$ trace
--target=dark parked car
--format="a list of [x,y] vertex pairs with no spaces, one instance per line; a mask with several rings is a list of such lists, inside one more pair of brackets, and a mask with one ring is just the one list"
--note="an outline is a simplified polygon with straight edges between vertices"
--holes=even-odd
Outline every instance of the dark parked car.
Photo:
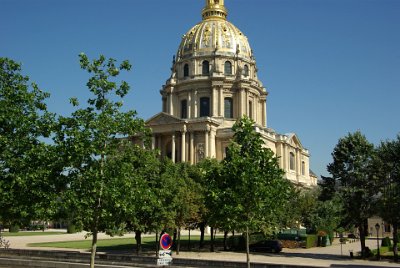
[[250,251],[255,252],[269,252],[278,253],[282,251],[282,243],[278,240],[265,240],[249,245],[249,247]]

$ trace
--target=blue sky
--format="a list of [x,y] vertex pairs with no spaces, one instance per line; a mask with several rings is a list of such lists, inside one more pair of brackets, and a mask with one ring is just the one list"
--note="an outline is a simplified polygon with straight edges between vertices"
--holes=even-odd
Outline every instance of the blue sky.
[[[400,1],[396,0],[226,0],[225,4],[228,10],[228,20],[234,24],[247,36],[256,57],[259,77],[269,92],[267,103],[268,126],[280,133],[295,132],[311,154],[311,168],[318,175],[327,175],[326,165],[331,162],[331,153],[339,138],[360,129],[367,139],[377,145],[381,140],[394,139],[400,131],[399,117],[400,109]],[[169,77],[173,56],[176,52],[182,35],[201,20],[201,10],[205,5],[205,0],[170,0],[164,1],[110,0],[0,0],[0,56],[11,58],[23,64],[23,72],[43,90],[51,93],[48,110],[64,115],[73,111],[67,99],[76,95],[82,102],[88,97],[86,85],[88,75],[79,68],[78,55],[82,51],[92,58],[101,54],[120,60],[128,59],[133,65],[132,71],[122,76],[131,86],[132,90],[125,100],[128,109],[135,109],[140,117],[147,119],[161,111],[161,100],[159,90]]]

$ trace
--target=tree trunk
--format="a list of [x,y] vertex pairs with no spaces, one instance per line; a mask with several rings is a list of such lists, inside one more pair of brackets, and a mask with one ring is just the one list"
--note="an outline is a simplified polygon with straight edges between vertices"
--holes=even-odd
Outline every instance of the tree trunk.
[[158,235],[159,237],[158,231],[156,231],[156,257],[159,258],[159,250],[160,244],[158,240]]
[[191,230],[189,227],[188,236],[189,234],[188,248],[189,252],[191,249]]
[[359,228],[360,241],[361,247],[361,257],[364,258],[368,257],[367,255],[365,243],[365,233],[364,226],[363,222],[359,225],[358,229]]
[[214,227],[211,227],[211,241],[210,248],[210,252],[214,252],[215,251],[214,244]]
[[200,240],[200,246],[199,244],[200,249],[204,248],[204,241],[205,227],[205,223],[203,222],[201,223],[200,224],[200,233],[201,231]]
[[228,231],[224,231],[224,243],[223,241],[224,245],[224,251],[227,251],[227,243]]
[[97,230],[94,230],[92,234],[93,235],[92,240],[91,256],[90,261],[90,268],[94,268],[95,266],[95,258],[96,254],[97,246],[98,233]]
[[246,256],[247,268],[250,268],[250,259],[249,244],[249,229],[247,225],[246,227]]
[[397,262],[398,260],[398,253],[397,244],[399,243],[398,238],[398,223],[396,222],[397,223],[393,223],[393,250],[394,258],[394,262]]
[[177,238],[178,242],[177,245],[177,249],[176,254],[179,255],[180,251],[180,237],[181,229],[179,226],[177,229]]
[[136,248],[136,253],[139,255],[142,251],[141,236],[142,232],[140,231],[135,231],[135,238],[137,247]]

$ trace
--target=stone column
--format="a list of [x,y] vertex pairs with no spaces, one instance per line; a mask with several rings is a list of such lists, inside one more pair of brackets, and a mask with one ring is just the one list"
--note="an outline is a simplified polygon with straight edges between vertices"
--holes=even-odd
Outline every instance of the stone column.
[[215,153],[216,146],[215,142],[216,136],[216,130],[215,128],[211,128],[210,135],[210,157],[215,158],[216,156],[216,151]]
[[181,162],[186,162],[186,126],[183,126],[183,129],[181,133]]
[[247,114],[249,118],[250,117],[249,108],[250,108],[249,103],[249,92],[246,88],[245,93],[245,108],[246,106],[245,110],[246,116]]
[[175,139],[175,134],[176,133],[172,134],[172,143],[171,141],[172,147],[171,145],[172,149],[171,156],[173,162],[175,163],[175,146],[176,148]]
[[237,109],[238,107],[237,112],[238,110],[237,116],[239,119],[242,115],[242,108],[243,104],[242,89],[239,89],[238,92],[237,102],[238,106]]
[[205,158],[209,157],[209,128],[208,125],[205,131],[205,143],[204,148],[205,146],[204,151],[205,149],[204,156]]
[[162,157],[166,156],[165,155],[165,151],[162,144],[162,137],[163,136],[159,135],[157,137],[157,147],[160,151],[161,158]]
[[193,95],[192,96],[192,102],[193,106],[192,107],[192,116],[193,114],[192,118],[197,118],[198,116],[198,111],[197,113],[198,109],[197,104],[198,103],[197,96],[197,90],[195,90]]
[[192,104],[191,100],[192,101],[191,95],[192,95],[191,91],[189,91],[188,94],[187,99],[188,97],[187,102],[187,115],[188,119],[191,119],[192,117],[191,110]]
[[174,104],[173,95],[174,94],[170,93],[169,98],[170,114],[170,115],[174,115]]
[[223,90],[223,86],[220,86],[219,89],[219,115],[220,117],[224,117],[224,103]]
[[166,100],[167,104],[166,107],[167,105],[166,109],[167,107],[166,112],[169,114],[171,114],[170,110],[171,108],[171,94],[169,93],[168,92]]
[[262,109],[263,126],[267,127],[268,126],[267,121],[267,106],[266,108],[267,103],[266,100],[263,100]]
[[190,163],[193,164],[194,164],[194,160],[195,156],[194,151],[194,132],[190,132]]
[[218,98],[218,94],[217,90],[218,88],[217,86],[213,86],[212,89],[212,107],[211,116],[213,117],[218,116],[218,110],[219,103]]
[[151,148],[153,151],[156,147],[156,138],[154,133],[152,136],[152,141]]
[[299,181],[301,177],[301,156],[300,151],[297,147],[296,149],[296,173],[298,180]]

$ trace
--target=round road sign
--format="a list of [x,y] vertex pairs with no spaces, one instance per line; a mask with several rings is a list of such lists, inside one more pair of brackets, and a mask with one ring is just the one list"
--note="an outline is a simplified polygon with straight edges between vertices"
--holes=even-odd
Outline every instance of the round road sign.
[[162,235],[160,241],[160,245],[162,249],[167,250],[172,246],[172,241],[173,243],[171,236],[168,234],[166,233]]

